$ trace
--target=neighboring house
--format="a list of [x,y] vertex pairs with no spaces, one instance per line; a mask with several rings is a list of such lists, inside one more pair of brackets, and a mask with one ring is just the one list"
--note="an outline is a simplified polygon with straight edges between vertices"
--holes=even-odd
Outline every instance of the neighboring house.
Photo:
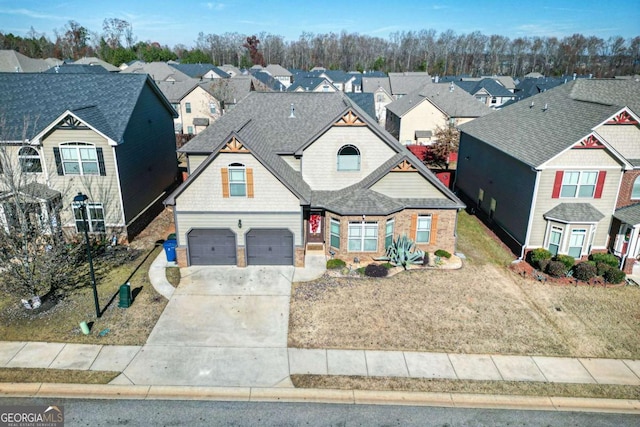
[[174,121],[175,132],[193,135],[197,134],[203,130],[213,122],[219,118],[221,114],[221,107],[220,103],[214,96],[212,92],[212,81],[206,81],[202,82],[198,79],[191,79],[183,82],[158,82],[157,85],[172,105],[178,114]]
[[640,132],[637,113],[640,109],[640,83],[629,81],[581,79],[564,84],[461,126],[461,135],[456,186],[466,201],[486,220],[517,255],[524,257],[529,250],[545,247],[554,254],[567,254],[581,259],[594,252],[611,250],[623,259],[635,260],[640,250],[638,235],[640,228],[640,193],[637,178],[640,173]]
[[493,78],[483,78],[482,80],[476,81],[454,81],[455,84],[473,96],[479,101],[490,108],[499,108],[504,104],[515,99],[516,95],[503,86],[499,81]]
[[372,120],[377,121],[376,116],[374,96],[372,93],[344,93],[349,98],[356,104],[365,112],[369,115]]
[[[116,235],[120,241],[126,241],[143,229],[162,208],[160,197],[174,184],[177,174],[177,166],[173,125],[174,110],[153,81],[145,75],[92,74],[4,73],[0,77],[0,85],[2,164],[2,172],[17,171],[23,185],[17,190],[30,196],[40,206],[40,220],[61,226],[68,235],[83,229],[80,212],[71,203],[79,191],[89,196],[87,213],[90,233]],[[5,187],[0,198],[0,224],[7,229],[12,220],[10,204],[2,204],[1,200],[11,195]]]
[[209,79],[209,80],[221,78],[227,78],[232,77],[221,69],[217,67],[212,64],[204,64],[200,63],[196,64],[183,64],[171,63],[170,66],[189,76],[193,78],[200,79]]
[[320,72],[319,77],[323,77],[327,79],[337,90],[347,93],[354,92],[353,84],[356,80],[356,76],[352,74],[339,70],[327,70]]
[[259,70],[252,69],[249,74],[255,79],[259,81],[263,87],[270,91],[287,91],[287,86],[267,72],[263,69]]
[[362,81],[362,92],[367,93],[374,93],[376,117],[380,125],[385,126],[386,118],[386,106],[395,100],[391,93],[390,83],[388,77],[371,77],[363,76]]
[[121,72],[120,68],[113,65],[96,57],[84,57],[73,62],[73,64],[86,65],[97,65],[101,66],[110,72]]
[[293,80],[293,74],[288,70],[281,66],[277,64],[269,64],[264,70],[269,73],[274,78],[279,81],[287,88],[292,84]]
[[293,84],[289,86],[288,91],[293,92],[335,92],[339,90],[332,85],[328,79],[321,77],[302,77],[300,78],[296,78]]
[[394,100],[400,99],[401,97],[422,87],[426,84],[432,82],[430,75],[426,72],[403,72],[401,73],[389,73],[388,77],[389,79],[389,87]]
[[0,72],[7,72],[11,73],[20,72],[44,72],[52,66],[48,62],[42,59],[33,59],[13,50],[0,50]]
[[252,92],[231,111],[179,150],[187,156],[189,176],[164,202],[173,207],[178,244],[177,253],[179,265],[215,264],[248,265],[304,265],[306,250],[321,250],[352,263],[367,262],[384,254],[392,239],[404,233],[417,242],[419,248],[431,252],[440,248],[455,252],[457,212],[465,205],[450,191],[414,156],[342,93]]
[[221,69],[225,72],[231,77],[234,78],[232,77],[242,76],[243,74],[240,69],[234,66],[229,64],[226,64],[219,67]]
[[145,61],[136,59],[125,63],[122,63],[119,67],[121,71],[131,66],[132,66],[145,63]]
[[100,73],[110,73],[105,68],[100,65],[76,64],[71,63],[71,64],[62,63],[46,70],[44,73],[56,73],[60,74],[64,73],[75,74]]
[[399,141],[405,145],[413,144],[430,145],[435,142],[435,134],[438,127],[443,128],[447,126],[458,126],[479,117],[489,114],[492,110],[476,101],[473,96],[449,83],[428,83],[421,88],[404,96],[398,100],[386,105],[387,117],[385,123],[386,129]]
[[[524,77],[516,86],[515,92],[516,97],[515,102],[538,94],[567,82],[565,79],[559,78],[548,78],[542,77],[538,78],[530,77]],[[538,72],[533,74],[539,74]]]
[[156,82],[166,81],[167,82],[180,82],[190,80],[191,77],[175,68],[171,65],[165,62],[153,62],[147,63],[141,62],[137,62],[121,71],[124,74],[147,74]]

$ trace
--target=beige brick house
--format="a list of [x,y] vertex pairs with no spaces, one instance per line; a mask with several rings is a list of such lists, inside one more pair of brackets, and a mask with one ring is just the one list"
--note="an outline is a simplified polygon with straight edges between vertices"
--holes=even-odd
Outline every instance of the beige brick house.
[[232,110],[194,138],[180,150],[187,155],[190,177],[164,202],[174,208],[178,260],[181,265],[211,264],[254,265],[276,264],[302,266],[307,250],[319,250],[345,260],[357,258],[364,262],[383,255],[394,237],[405,234],[415,241],[420,249],[430,252],[440,249],[455,252],[457,212],[465,205],[416,158],[346,96],[342,93],[267,93],[253,92]]

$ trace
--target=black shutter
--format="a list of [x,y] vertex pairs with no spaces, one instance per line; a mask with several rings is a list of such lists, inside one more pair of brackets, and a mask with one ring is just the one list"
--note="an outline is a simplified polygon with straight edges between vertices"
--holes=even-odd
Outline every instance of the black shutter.
[[64,175],[64,172],[61,157],[60,152],[58,147],[54,147],[53,150],[56,164],[57,172],[58,175]]
[[103,149],[99,147],[96,148],[98,162],[100,174],[102,176],[106,176],[106,171],[103,153]]

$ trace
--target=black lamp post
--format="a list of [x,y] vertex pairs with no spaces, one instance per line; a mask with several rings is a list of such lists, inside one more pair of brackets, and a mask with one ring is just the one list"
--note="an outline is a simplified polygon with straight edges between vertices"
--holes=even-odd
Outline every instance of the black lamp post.
[[100,312],[97,288],[93,265],[88,229],[88,224],[86,210],[88,196],[80,192],[73,198],[73,205],[80,210],[82,216],[86,247],[89,265],[95,305],[97,318],[101,318],[101,312]]

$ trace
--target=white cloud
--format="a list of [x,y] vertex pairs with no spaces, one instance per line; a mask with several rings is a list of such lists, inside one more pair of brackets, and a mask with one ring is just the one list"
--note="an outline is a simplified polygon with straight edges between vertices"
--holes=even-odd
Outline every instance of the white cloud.
[[71,19],[70,17],[61,15],[55,15],[43,13],[37,11],[26,9],[8,9],[0,8],[0,14],[15,15],[19,15],[37,19],[58,20],[67,20]]
[[206,2],[205,5],[207,9],[212,10],[219,11],[224,9],[225,7],[226,6],[222,3],[214,2]]

